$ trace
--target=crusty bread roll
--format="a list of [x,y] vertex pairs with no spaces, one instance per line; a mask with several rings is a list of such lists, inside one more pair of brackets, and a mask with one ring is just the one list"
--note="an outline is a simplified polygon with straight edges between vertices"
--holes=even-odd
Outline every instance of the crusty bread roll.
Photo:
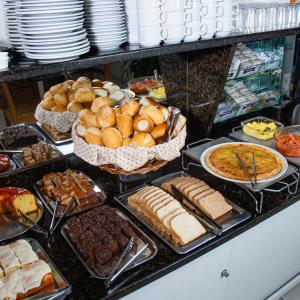
[[131,101],[123,103],[121,106],[121,110],[123,114],[127,114],[131,116],[132,117],[136,115],[138,113],[140,106],[137,100],[132,100]]
[[135,135],[134,135],[131,141],[131,145],[132,144],[138,147],[151,147],[155,145],[156,144],[155,141],[151,135],[152,134],[146,133],[139,133]]
[[77,82],[76,80],[72,86],[72,89],[75,90],[82,88],[91,88],[92,86],[91,82],[89,81],[91,80],[79,80],[78,78]]
[[131,136],[133,132],[133,121],[131,116],[124,114],[118,114],[116,117],[116,121],[117,127],[121,134],[123,138],[127,138]]
[[155,139],[155,140],[160,138],[164,136],[166,129],[167,126],[166,123],[162,123],[164,124],[157,125],[151,132],[152,137]]
[[124,139],[123,140],[122,145],[123,147],[128,146],[131,142],[131,138],[126,138]]
[[93,90],[89,88],[80,88],[76,91],[75,96],[75,102],[83,103],[88,102],[92,102],[95,98],[95,94]]
[[68,102],[68,96],[64,93],[58,93],[56,94],[55,94],[53,98],[56,105],[56,106],[60,106],[63,107],[67,106]]
[[138,115],[136,115],[134,119],[133,126],[133,127],[136,131],[141,133],[146,132],[150,132],[153,130],[154,126],[154,124],[151,118],[145,115],[144,116]]
[[108,81],[104,81],[106,82],[103,82],[103,86],[102,87],[110,92],[118,90],[120,90],[120,87],[112,82]]
[[84,137],[85,135],[85,133],[88,128],[82,125],[83,124],[78,124],[76,129],[77,133],[80,137]]
[[113,109],[115,115],[117,118],[117,115],[122,114],[122,112],[120,106],[115,106]]
[[83,109],[83,110],[79,112],[79,118],[82,125],[86,127],[99,127],[96,116],[91,110],[87,109]]
[[92,87],[102,87],[103,86],[103,82],[102,81],[98,79],[94,79],[93,81],[92,79]]
[[58,83],[60,84],[57,84],[51,87],[50,90],[49,90],[52,95],[53,96],[58,93],[64,93],[65,91],[64,87],[62,83]]
[[91,109],[92,102],[86,102],[84,103],[83,104],[84,108]]
[[69,102],[75,102],[75,94],[76,90],[69,90],[67,93],[69,100]]
[[57,106],[53,106],[51,109],[52,112],[65,112],[66,111],[66,107]]
[[44,94],[43,99],[52,98],[53,96],[50,91],[48,91]]
[[84,107],[82,104],[74,102],[70,102],[67,106],[67,110],[70,112],[77,113],[85,108]]
[[84,136],[85,139],[88,144],[90,144],[103,145],[102,138],[102,133],[100,129],[93,127],[89,127],[91,128],[86,129]]
[[97,87],[99,88],[93,88],[94,94],[95,92],[96,97],[107,97],[108,95],[108,91],[106,89],[99,87],[101,88]]
[[42,108],[46,110],[49,110],[49,112],[52,108],[53,107],[56,105],[52,97],[47,97],[49,98],[44,99],[41,103]]
[[113,107],[115,104],[115,102],[111,99],[107,97],[98,97],[100,98],[96,98],[92,103],[91,110],[96,113],[99,109],[101,107],[105,105],[107,105]]
[[102,139],[104,146],[109,148],[114,149],[122,146],[122,143],[123,141],[121,133],[115,128],[111,127],[103,129],[102,134]]
[[118,90],[110,92],[109,97],[114,100],[118,102],[119,102],[125,99],[125,93],[121,90]]
[[155,125],[159,125],[165,122],[165,120],[163,114],[159,108],[155,106],[149,105],[145,106],[143,106],[140,111],[140,115],[146,115],[151,118]]
[[85,76],[82,76],[78,78],[77,81],[85,81],[91,83],[91,80],[89,78]]
[[63,84],[65,92],[66,93],[70,90],[72,89],[72,85],[74,84],[74,80],[67,80],[63,82]]
[[158,106],[159,109],[162,113],[164,118],[164,122],[166,122],[169,118],[169,112],[167,108],[161,105]]
[[139,102],[139,103],[141,106],[152,105],[156,106],[157,104],[157,103],[153,98],[149,97],[143,97]]
[[106,105],[105,105],[101,107],[100,107],[96,114],[97,118],[98,124],[101,128],[105,128],[114,126],[116,121],[116,118],[112,108],[110,106]]

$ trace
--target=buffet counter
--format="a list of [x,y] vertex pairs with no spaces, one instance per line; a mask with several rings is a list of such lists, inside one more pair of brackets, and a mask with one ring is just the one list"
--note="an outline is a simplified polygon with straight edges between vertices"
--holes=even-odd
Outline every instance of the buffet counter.
[[[0,177],[0,186],[21,186],[33,191],[32,185],[42,178],[44,174],[53,171],[63,171],[68,168],[81,170],[93,180],[107,195],[107,203],[113,207],[117,207],[123,212],[156,243],[158,250],[157,255],[151,260],[123,274],[110,289],[105,289],[103,281],[91,278],[89,274],[73,252],[60,233],[60,227],[54,235],[53,239],[49,240],[34,233],[27,233],[20,237],[30,237],[38,240],[61,272],[72,286],[72,293],[69,299],[113,299],[123,297],[135,291],[128,299],[140,299],[141,295],[147,300],[154,296],[164,295],[163,299],[167,298],[165,291],[173,288],[174,284],[180,286],[181,294],[174,288],[178,295],[171,298],[181,299],[187,294],[191,300],[200,296],[195,293],[195,289],[191,289],[191,295],[185,288],[188,284],[189,276],[197,277],[197,272],[201,272],[199,279],[212,268],[218,257],[217,253],[230,250],[223,250],[229,246],[235,248],[230,243],[240,238],[251,241],[251,236],[257,236],[254,230],[263,224],[267,224],[281,214],[285,214],[285,219],[280,220],[282,227],[282,233],[286,233],[292,237],[281,243],[275,228],[275,232],[269,230],[264,238],[260,238],[260,248],[268,250],[270,245],[277,247],[277,243],[268,241],[278,241],[283,250],[290,249],[299,250],[299,243],[289,228],[297,228],[297,224],[293,222],[293,216],[299,207],[299,193],[294,196],[288,196],[284,193],[266,195],[261,214],[256,214],[254,202],[244,190],[234,184],[217,179],[203,170],[196,167],[191,168],[190,173],[209,183],[213,188],[217,189],[236,204],[251,213],[251,217],[239,225],[227,231],[217,238],[185,255],[178,255],[118,204],[114,200],[114,196],[119,193],[119,188],[128,189],[140,183],[120,183],[117,176],[102,171],[98,168],[87,164],[73,154],[64,158],[38,166],[17,170],[13,174]],[[254,245],[249,245],[237,252],[230,252],[235,256],[230,259],[239,259],[238,265],[246,267],[242,269],[242,274],[247,274],[248,263],[255,256]],[[163,175],[182,170],[181,159],[177,159],[155,172],[145,180],[150,181]],[[287,255],[281,260],[287,265],[295,264],[292,273],[295,269],[299,269],[293,255]],[[49,214],[46,210],[39,224],[44,228],[48,228],[51,219]],[[277,288],[297,274],[290,274],[288,279],[273,280]],[[226,273],[226,268],[219,270],[218,276],[226,278],[232,276]],[[206,284],[198,288],[201,293],[205,290]],[[182,274],[190,274],[185,276],[187,282],[182,282]],[[270,259],[276,259],[275,254],[269,253]],[[281,271],[276,269],[274,260],[274,273]],[[202,299],[214,299],[207,296]],[[221,255],[220,264],[224,262]],[[267,261],[264,269],[268,269]],[[200,263],[200,269],[195,267]],[[171,280],[168,274],[173,274]],[[287,225],[291,219],[291,226]],[[206,265],[200,262],[207,261]],[[259,288],[254,285],[254,290]],[[259,271],[255,276],[259,277]],[[263,261],[256,261],[263,264]],[[273,253],[277,253],[276,248]],[[201,270],[201,266],[206,268]],[[289,229],[285,232],[285,228]]]

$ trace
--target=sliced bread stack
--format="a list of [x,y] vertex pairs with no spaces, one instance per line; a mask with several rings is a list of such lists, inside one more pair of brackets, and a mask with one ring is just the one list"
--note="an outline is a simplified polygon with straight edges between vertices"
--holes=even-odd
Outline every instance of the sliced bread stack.
[[175,244],[183,246],[187,244],[206,233],[205,229],[197,219],[186,211],[179,202],[170,195],[158,187],[147,186],[128,198],[128,204],[133,208],[149,223],[157,230],[167,238],[172,240]]
[[167,181],[162,184],[162,188],[167,192],[172,193],[172,184],[193,203],[197,207],[202,211],[209,217],[214,220],[219,218],[232,210],[232,206],[228,204],[222,194],[217,191],[213,189],[203,181],[193,177],[189,176],[181,176],[174,178]]

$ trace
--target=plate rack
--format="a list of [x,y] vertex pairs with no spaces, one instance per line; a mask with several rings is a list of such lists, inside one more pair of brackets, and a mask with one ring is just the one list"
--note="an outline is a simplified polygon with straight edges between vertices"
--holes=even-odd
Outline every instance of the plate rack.
[[[298,169],[292,165],[289,164],[286,173],[276,180],[265,183],[260,183],[253,189],[250,184],[234,183],[235,184],[243,189],[248,193],[252,200],[254,200],[256,212],[260,214],[262,211],[265,195],[265,193],[281,193],[285,191],[290,195],[295,195],[298,191],[300,176]],[[187,145],[182,154],[182,169],[188,172],[191,166],[199,167],[204,169],[200,162],[200,158],[202,153],[211,146],[226,143],[235,142],[227,137],[223,137],[215,140],[206,138]],[[192,160],[193,161],[188,161],[187,157]]]

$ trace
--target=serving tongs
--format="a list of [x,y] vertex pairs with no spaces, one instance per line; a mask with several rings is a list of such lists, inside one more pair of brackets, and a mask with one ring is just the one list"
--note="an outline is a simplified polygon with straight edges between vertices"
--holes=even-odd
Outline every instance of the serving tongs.
[[192,213],[195,217],[215,234],[218,236],[222,234],[223,232],[223,228],[218,224],[209,218],[193,203],[178,189],[173,185],[171,185],[171,187],[172,193],[177,200],[183,204],[185,209],[190,213]]
[[181,112],[179,108],[175,108],[171,110],[169,118],[167,122],[167,127],[165,131],[165,133],[161,141],[161,143],[165,143],[170,142],[170,139],[171,141],[175,129]]
[[236,157],[238,161],[240,168],[242,169],[245,176],[249,181],[250,182],[253,189],[256,189],[257,183],[257,174],[255,160],[254,153],[252,153],[252,165],[253,173],[253,177],[252,179],[248,171],[248,170],[240,156],[236,151],[235,153]]

